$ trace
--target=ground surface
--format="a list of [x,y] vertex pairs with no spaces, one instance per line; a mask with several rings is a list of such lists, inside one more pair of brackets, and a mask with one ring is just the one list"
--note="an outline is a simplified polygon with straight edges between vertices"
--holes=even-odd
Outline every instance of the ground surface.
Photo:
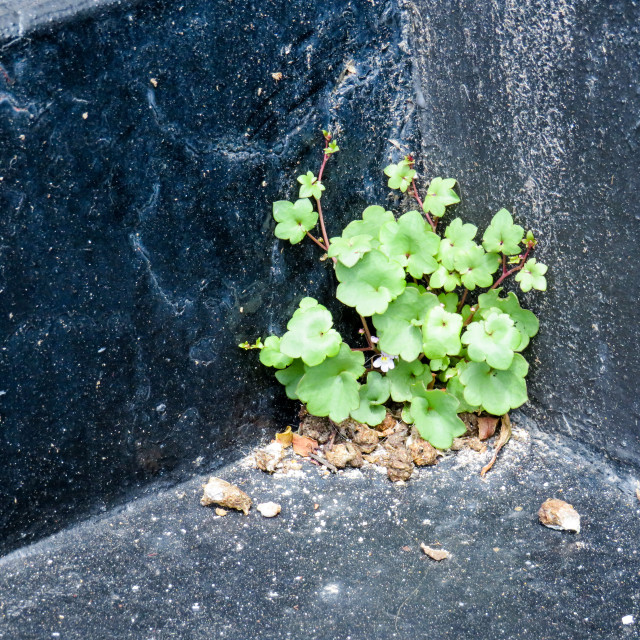
[[[634,478],[536,431],[521,418],[515,422],[514,437],[484,481],[477,474],[490,455],[464,451],[418,473],[407,485],[393,485],[374,468],[329,475],[310,465],[290,477],[269,476],[240,463],[220,469],[215,474],[237,484],[258,502],[273,500],[283,505],[280,516],[266,520],[253,508],[248,516],[233,512],[222,518],[199,504],[204,476],[66,531],[0,559],[0,638],[101,638],[278,639],[499,638],[503,639],[640,638],[640,504],[634,493]],[[552,496],[572,503],[582,515],[581,534],[553,531],[538,524],[536,513],[541,503]],[[448,550],[452,557],[437,564],[420,552],[420,542]],[[635,620],[623,625],[625,615]]]

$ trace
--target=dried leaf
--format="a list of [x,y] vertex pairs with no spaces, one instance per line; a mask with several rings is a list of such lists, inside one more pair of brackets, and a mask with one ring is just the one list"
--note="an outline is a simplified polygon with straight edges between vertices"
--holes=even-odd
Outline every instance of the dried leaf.
[[292,428],[289,424],[284,432],[276,433],[275,439],[285,448],[286,448],[292,445],[293,435]]
[[426,545],[423,543],[421,543],[420,547],[425,554],[432,559],[436,561],[441,561],[450,557],[450,553],[443,549],[435,549]]
[[490,461],[481,471],[480,474],[482,478],[493,466],[497,458],[497,456],[502,447],[507,443],[511,436],[511,423],[508,413],[502,416],[501,430],[499,438],[495,448],[493,457]]
[[292,438],[293,451],[297,454],[304,457],[308,457],[310,452],[311,453],[318,448],[318,444],[316,440],[303,436],[293,433]]
[[489,438],[494,435],[498,422],[498,418],[494,416],[483,416],[478,418],[478,436],[480,440],[485,440]]

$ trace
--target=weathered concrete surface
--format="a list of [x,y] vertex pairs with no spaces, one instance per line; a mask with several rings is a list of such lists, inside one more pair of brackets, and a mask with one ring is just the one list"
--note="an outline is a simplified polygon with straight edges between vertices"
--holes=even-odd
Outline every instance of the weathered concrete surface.
[[522,3],[414,2],[237,2],[146,2],[78,17],[48,31],[42,27],[57,4],[41,5],[21,37],[4,30],[0,79],[0,382],[0,527],[8,548],[64,525],[69,519],[109,505],[158,477],[172,481],[216,460],[223,451],[256,439],[292,417],[294,411],[270,376],[234,346],[242,340],[282,329],[301,291],[329,302],[334,281],[312,245],[283,249],[272,233],[270,202],[293,194],[297,171],[318,166],[318,130],[341,129],[341,151],[328,168],[326,204],[331,234],[374,201],[402,210],[385,187],[380,170],[397,152],[390,139],[417,153],[426,175],[450,174],[460,181],[463,201],[456,213],[481,226],[503,205],[541,236],[540,257],[550,265],[548,294],[524,297],[539,312],[543,328],[531,347],[530,404],[526,409],[547,431],[564,433],[634,467],[640,459],[636,381],[640,367],[635,319],[638,209],[638,6],[628,1],[604,5],[550,0]]
[[550,266],[548,294],[523,296],[529,306],[538,310],[542,327],[530,350],[530,408],[543,428],[560,431],[635,466],[640,462],[640,396],[636,390],[640,366],[640,353],[635,310],[640,294],[638,235],[640,228],[640,208],[637,200],[640,133],[640,8],[636,2],[592,3],[563,0],[480,2],[421,0],[405,5],[411,16],[413,73],[423,161],[429,173],[455,175],[461,183],[463,200],[458,212],[465,218],[482,224],[502,206],[512,209],[521,223],[534,229],[541,239],[537,254]]
[[[198,504],[207,475],[147,498],[0,559],[0,639],[57,638],[76,640],[96,637],[159,640],[170,638],[246,640],[327,639],[374,640],[496,638],[527,640],[601,640],[637,638],[640,615],[638,562],[640,531],[640,504],[616,468],[607,463],[592,464],[569,439],[536,433],[534,427],[517,418],[514,437],[484,480],[478,473],[491,454],[466,451],[421,471],[404,486],[395,486],[374,469],[327,476],[306,462],[300,477],[274,477],[234,464],[216,472],[249,493],[256,502],[274,500],[283,506],[280,516],[266,520],[253,508],[248,516],[233,512],[222,518]],[[538,524],[537,509],[550,496],[572,503],[582,517],[580,534],[550,530]],[[450,558],[436,564],[419,550],[422,543],[450,551]]]

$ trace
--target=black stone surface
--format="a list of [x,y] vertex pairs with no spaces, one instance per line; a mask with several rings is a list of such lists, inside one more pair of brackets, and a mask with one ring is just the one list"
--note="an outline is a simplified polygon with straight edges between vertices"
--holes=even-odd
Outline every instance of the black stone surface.
[[[237,484],[257,502],[274,500],[282,505],[282,514],[269,521],[252,509],[248,517],[234,511],[222,518],[198,503],[205,476],[120,509],[0,559],[0,639],[57,638],[72,640],[99,637],[119,639],[214,638],[280,640],[290,638],[363,640],[489,638],[528,640],[622,639],[638,637],[640,578],[640,504],[632,491],[634,484],[613,465],[593,458],[567,439],[536,433],[535,426],[518,418],[513,438],[483,481],[478,472],[491,453],[463,452],[417,474],[404,486],[392,485],[385,476],[372,469],[327,477],[306,462],[302,477],[278,478],[236,464],[220,470],[219,475]],[[548,497],[564,498],[580,512],[582,528],[578,534],[547,529],[538,523],[537,510]],[[421,543],[446,549],[452,557],[437,564],[420,551]]]
[[[188,2],[146,2],[81,16],[50,31],[27,32],[0,45],[0,457],[0,529],[4,551],[59,528],[70,520],[131,497],[153,481],[171,482],[221,461],[240,445],[257,440],[293,416],[293,409],[268,373],[234,346],[242,340],[281,330],[302,291],[328,303],[334,284],[312,245],[284,249],[272,236],[271,201],[293,196],[296,173],[317,166],[320,128],[340,129],[340,153],[328,168],[326,203],[331,234],[374,201],[401,208],[388,194],[380,170],[397,151],[389,139],[416,151],[427,176],[447,173],[460,181],[463,201],[456,213],[482,227],[501,205],[513,209],[519,222],[540,232],[539,257],[550,265],[548,294],[524,296],[541,317],[542,329],[528,354],[531,361],[529,413],[550,433],[561,433],[636,468],[640,459],[636,381],[640,367],[634,306],[640,294],[637,275],[638,179],[638,6],[628,2],[589,5],[567,0],[471,5],[460,1],[374,2],[237,2],[192,0]],[[341,327],[348,327],[354,316],[335,307]]]
[[405,137],[406,108],[402,86],[410,83],[406,55],[400,51],[399,10],[391,3],[295,2],[228,3],[191,1],[183,3],[153,2],[69,23],[56,30],[8,42],[0,58],[6,74],[0,76],[0,299],[0,415],[0,527],[4,549],[56,528],[71,517],[105,505],[157,476],[175,479],[290,418],[294,411],[269,373],[236,346],[240,341],[282,329],[302,292],[326,298],[333,285],[313,245],[284,250],[272,234],[271,201],[292,196],[299,166],[317,170],[321,156],[321,128],[341,129],[344,150],[326,172],[329,181],[349,170],[342,189],[326,195],[334,234],[371,201],[384,200],[387,192],[379,170],[391,146],[387,139]]

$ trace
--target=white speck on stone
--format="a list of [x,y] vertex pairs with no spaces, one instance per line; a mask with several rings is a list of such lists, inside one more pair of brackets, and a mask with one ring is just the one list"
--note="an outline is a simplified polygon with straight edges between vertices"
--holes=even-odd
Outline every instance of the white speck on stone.
[[133,587],[132,585],[132,591],[135,592],[139,591],[140,587],[138,585],[134,585]]
[[261,514],[263,516],[267,518],[271,518],[277,516],[281,511],[281,506],[274,502],[268,502],[264,503],[261,503],[256,506],[256,508]]
[[200,607],[199,603],[194,603],[191,608],[194,612],[200,611]]
[[323,595],[336,595],[340,593],[340,586],[337,584],[327,584],[323,589]]
[[361,543],[365,540],[364,539],[363,537],[359,537],[358,540],[359,543]]
[[622,624],[625,625],[630,625],[635,623],[635,620],[633,615],[627,615],[622,617]]

